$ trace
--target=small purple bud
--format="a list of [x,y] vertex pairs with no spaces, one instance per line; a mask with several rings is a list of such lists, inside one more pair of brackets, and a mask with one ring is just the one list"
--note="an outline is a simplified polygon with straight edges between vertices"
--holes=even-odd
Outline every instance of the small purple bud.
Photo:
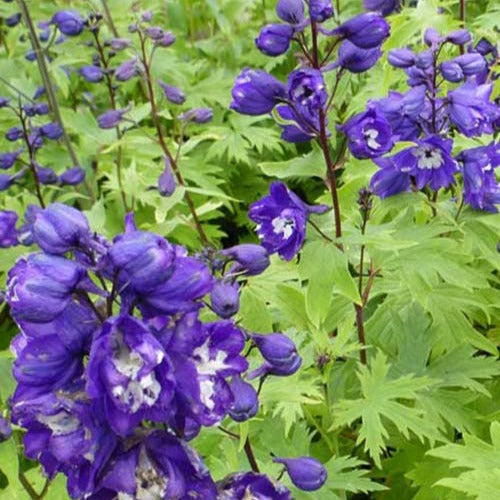
[[62,185],[77,185],[83,182],[86,174],[84,169],[80,167],[76,166],[68,169],[59,176],[59,180]]
[[475,49],[478,53],[484,56],[488,55],[489,54],[496,54],[496,46],[494,45],[489,41],[485,38],[481,38],[477,44],[476,43]]
[[9,129],[8,129],[5,135],[6,139],[12,142],[16,141],[23,137],[24,132],[22,128],[20,127],[13,127]]
[[34,105],[32,104],[25,104],[23,107],[23,109],[25,113],[28,117],[34,117],[36,114],[36,110]]
[[460,65],[453,61],[446,61],[441,63],[439,67],[442,75],[445,80],[455,83],[459,82],[464,79],[464,74]]
[[116,69],[114,74],[115,78],[119,81],[127,81],[138,74],[138,58],[134,56],[134,58],[126,61],[119,65]]
[[60,124],[55,122],[51,122],[42,126],[40,130],[41,135],[51,140],[57,140],[63,136],[63,130]]
[[137,32],[138,28],[138,25],[135,23],[133,23],[129,25],[128,30],[130,34]]
[[164,162],[164,170],[158,179],[158,191],[161,196],[168,197],[172,195],[175,191],[176,187],[176,182],[168,158],[165,157]]
[[179,105],[184,103],[186,99],[185,94],[177,87],[166,84],[162,81],[158,81],[158,85],[159,84],[163,90],[165,96],[168,101],[174,104],[179,104]]
[[175,35],[172,32],[168,31],[164,33],[163,37],[155,41],[155,45],[161,47],[166,48],[170,46],[175,43],[176,39]]
[[50,110],[48,104],[46,103],[38,103],[34,105],[34,111],[36,115],[42,116],[48,114]]
[[288,23],[293,24],[299,24],[304,18],[304,5],[303,0],[278,0],[276,11],[279,18]]
[[97,120],[100,128],[105,129],[109,129],[117,127],[122,119],[126,111],[118,110],[110,110],[98,116]]
[[424,41],[429,47],[433,47],[442,42],[443,40],[443,36],[442,38],[438,31],[433,28],[427,28],[424,34]]
[[327,471],[321,462],[311,457],[286,458],[274,457],[273,461],[284,465],[293,484],[298,488],[304,491],[312,491],[317,490],[323,486],[327,478]]
[[471,41],[471,36],[468,30],[464,29],[460,29],[450,32],[446,37],[446,41],[456,45],[463,45]]
[[238,422],[243,422],[255,416],[259,409],[259,405],[258,396],[253,386],[248,383],[243,381],[238,375],[232,378],[229,386],[233,395],[233,402],[228,412],[232,419]]
[[417,55],[415,63],[416,67],[417,67],[424,70],[430,68],[433,64],[434,60],[434,56],[432,51],[431,50],[427,50],[417,54]]
[[35,131],[28,136],[28,141],[31,147],[36,150],[41,148],[43,145],[43,138],[40,132],[40,129],[36,129]]
[[111,40],[110,45],[111,43],[111,48],[115,51],[119,51],[123,50],[127,48],[132,44],[131,40],[123,38],[115,38]]
[[9,175],[5,174],[0,174],[0,192],[2,192],[10,188],[13,183],[13,177]]
[[6,419],[1,415],[0,416],[0,442],[6,441],[7,440],[11,437],[12,433],[12,429],[10,425]]
[[236,261],[236,263],[231,270],[231,274],[241,273],[250,276],[261,274],[270,264],[269,255],[266,249],[260,245],[254,244],[240,244],[221,251],[221,255],[228,258]]
[[183,121],[191,121],[195,123],[202,124],[206,123],[211,121],[213,117],[213,110],[210,108],[196,108],[181,114],[178,118]]
[[147,22],[151,22],[153,18],[153,14],[152,11],[148,10],[149,11],[144,11],[141,15],[141,17],[142,21]]
[[50,185],[57,184],[59,179],[57,175],[53,169],[36,164],[35,169],[39,180],[41,184],[46,185]]
[[11,99],[1,96],[0,97],[0,108],[4,108],[5,107],[9,104],[10,100]]
[[332,17],[334,15],[334,11],[331,0],[309,0],[309,10],[310,16],[313,21],[321,23]]
[[5,24],[9,27],[14,27],[20,23],[21,19],[21,13],[15,13],[15,14],[5,19]]
[[273,57],[281,55],[285,53],[289,49],[294,30],[292,26],[283,24],[270,24],[263,27],[255,41],[257,48],[266,55]]
[[36,55],[35,51],[31,50],[28,50],[25,55],[25,59],[31,62],[37,61],[36,60]]
[[264,335],[260,334],[253,334],[252,338],[264,359],[273,367],[284,368],[294,365],[297,358],[300,358],[297,351],[295,344],[290,338],[283,334],[278,333]]
[[6,170],[12,167],[19,157],[23,150],[19,148],[19,150],[13,152],[9,152],[0,154],[0,169]]
[[414,52],[410,50],[405,48],[396,49],[389,51],[388,56],[388,62],[393,66],[399,68],[408,68],[414,65],[416,60],[416,56]]
[[453,61],[460,65],[465,76],[470,76],[481,73],[488,67],[486,61],[482,55],[478,53],[467,53],[469,54],[464,54],[455,58]]
[[93,65],[87,65],[80,68],[79,72],[82,77],[87,81],[91,83],[96,83],[102,81],[104,76],[102,70],[99,66]]
[[214,286],[211,292],[211,300],[212,308],[217,315],[224,319],[228,319],[239,311],[239,287],[237,283],[231,283],[227,281],[217,281]]
[[83,20],[77,12],[72,10],[64,10],[58,12],[52,17],[51,24],[55,24],[58,28],[64,35],[72,37],[81,34],[84,28],[84,24]]
[[15,228],[18,218],[17,212],[12,211],[0,211],[0,248],[6,248],[17,245],[17,233]]
[[45,94],[45,87],[42,86],[37,88],[33,96],[33,99],[36,100],[40,98],[41,96]]
[[151,39],[156,41],[162,39],[165,33],[163,29],[163,28],[157,26],[153,26],[152,27],[148,27],[145,31],[147,36]]
[[390,31],[390,26],[386,20],[379,14],[374,12],[367,12],[353,17],[342,24],[332,32],[341,36],[360,48],[367,49],[374,48],[380,46],[389,35]]

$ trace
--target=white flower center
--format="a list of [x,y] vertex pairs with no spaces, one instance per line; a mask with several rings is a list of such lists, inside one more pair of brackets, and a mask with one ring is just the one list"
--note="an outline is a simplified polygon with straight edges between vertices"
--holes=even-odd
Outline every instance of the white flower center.
[[41,423],[49,427],[54,435],[66,435],[75,432],[80,426],[80,421],[74,416],[64,411],[60,411],[60,412],[53,415],[42,415],[38,416],[37,420]]
[[295,229],[295,222],[294,220],[282,217],[276,217],[272,222],[273,230],[275,234],[283,234],[283,238],[287,240],[291,237]]
[[381,148],[381,146],[376,140],[376,139],[379,135],[378,131],[374,129],[371,129],[364,131],[364,137],[369,148],[376,150]]
[[441,167],[443,163],[442,153],[437,149],[432,148],[428,146],[418,146],[414,151],[414,155],[418,158],[417,165],[419,169],[437,169]]

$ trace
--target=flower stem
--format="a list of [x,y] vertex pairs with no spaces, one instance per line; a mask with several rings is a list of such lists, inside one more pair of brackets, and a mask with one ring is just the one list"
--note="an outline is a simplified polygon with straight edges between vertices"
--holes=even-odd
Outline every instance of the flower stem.
[[260,470],[254,455],[252,447],[249,439],[248,436],[245,442],[244,449],[253,472],[258,473],[260,473]]
[[114,38],[119,38],[119,35],[113,20],[112,16],[106,0],[101,0],[101,2],[106,20],[107,23],[113,34]]
[[[459,16],[461,23],[462,27],[465,28],[466,22],[466,0],[460,0],[459,3]],[[464,45],[460,45],[460,53],[463,55],[465,51]]]
[[[151,108],[153,122],[157,132],[159,143],[165,155],[170,162],[171,167],[178,182],[183,187],[187,186],[175,158],[170,151],[166,143],[159,117],[152,79],[151,70],[146,52],[145,38],[139,30],[139,36],[141,44],[142,59]],[[207,236],[198,217],[194,203],[188,191],[185,190],[184,197],[189,209],[201,241],[204,245],[208,245],[209,241]]]

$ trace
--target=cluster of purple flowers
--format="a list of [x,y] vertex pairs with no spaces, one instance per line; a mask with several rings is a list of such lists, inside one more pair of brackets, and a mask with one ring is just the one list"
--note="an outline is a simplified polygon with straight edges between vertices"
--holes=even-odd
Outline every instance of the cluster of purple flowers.
[[[499,143],[492,143],[453,153],[454,142],[459,134],[472,138],[492,134],[500,125],[500,112],[497,104],[491,101],[494,76],[494,64],[498,57],[497,48],[484,39],[473,45],[468,30],[461,29],[442,36],[432,28],[425,32],[426,51],[416,53],[408,48],[392,50],[388,55],[388,61],[394,67],[404,69],[410,89],[405,93],[391,91],[386,98],[368,102],[367,110],[353,117],[340,128],[346,135],[350,151],[357,159],[371,158],[380,168],[371,181],[371,189],[382,198],[413,189],[418,190],[428,187],[435,192],[442,188],[448,188],[455,183],[455,174],[461,173],[464,183],[463,200],[475,209],[497,212],[496,204],[500,203],[500,187],[497,182],[494,169],[500,164]],[[442,61],[439,56],[453,47],[467,46],[464,54]],[[398,141],[411,141],[416,143],[391,156],[386,156]]]
[[[273,112],[275,120],[282,128],[282,138],[289,142],[304,142],[318,137],[323,133],[327,134],[321,124],[331,104],[331,99],[324,80],[324,72],[337,70],[337,78],[345,71],[360,73],[372,68],[382,55],[381,45],[389,35],[389,25],[379,12],[369,12],[358,15],[330,30],[325,27],[324,23],[334,16],[334,11],[330,0],[312,0],[305,3],[301,0],[279,0],[276,9],[277,15],[284,23],[266,25],[255,40],[259,50],[269,56],[278,56],[288,51],[292,42],[296,42],[303,52],[304,57],[303,64],[289,75],[286,85],[264,71],[245,68],[236,79],[232,92],[233,99],[230,107],[240,113],[250,115],[260,115]],[[338,45],[338,53],[335,62],[318,59],[318,53],[307,49],[305,38],[305,27],[311,27],[314,47],[319,43],[318,34],[324,35],[332,45],[329,54]],[[306,6],[310,15],[306,17]]]
[[[239,423],[256,415],[259,408],[258,395],[250,381],[257,378],[292,375],[302,363],[294,343],[282,333],[251,334],[239,328],[231,318],[238,311],[239,289],[247,276],[262,273],[270,263],[268,253],[261,245],[243,244],[222,251],[208,250],[197,256],[189,256],[185,248],[173,245],[158,235],[138,230],[131,215],[127,216],[125,232],[110,241],[92,231],[82,212],[59,203],[35,212],[26,230],[42,251],[20,258],[8,274],[6,299],[20,332],[11,345],[16,357],[13,372],[18,385],[10,401],[12,421],[26,430],[24,441],[26,456],[40,462],[49,478],[60,472],[67,476],[69,494],[74,498],[197,498],[202,499],[291,498],[290,492],[279,482],[255,472],[233,474],[216,484],[196,451],[188,443],[205,426],[215,426],[228,416]],[[295,486],[308,491],[320,488],[326,480],[326,469],[316,460],[308,457],[276,458],[275,462],[283,464]],[[255,347],[263,361],[250,373],[247,356]],[[206,305],[221,318],[210,322],[202,321],[200,314]],[[9,232],[0,235],[0,242],[9,241]],[[306,209],[292,194],[288,199]],[[281,228],[287,234],[287,223],[284,219]],[[210,295],[211,305],[203,301]],[[11,232],[15,230],[12,217]]]

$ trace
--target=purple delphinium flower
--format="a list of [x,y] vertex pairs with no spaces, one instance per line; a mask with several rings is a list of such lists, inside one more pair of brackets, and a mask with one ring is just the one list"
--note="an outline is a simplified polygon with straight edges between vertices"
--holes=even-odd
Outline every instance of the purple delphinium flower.
[[224,280],[222,281],[217,281],[214,285],[210,295],[212,308],[217,315],[223,319],[227,319],[237,313],[239,308],[239,287],[237,283],[232,283]]
[[264,247],[271,253],[277,252],[284,259],[291,260],[300,250],[304,241],[307,218],[310,213],[323,213],[329,208],[325,205],[311,206],[306,204],[291,191],[281,182],[272,182],[270,189],[270,194],[262,199],[251,204],[249,211],[249,218],[257,223],[257,233]]
[[286,99],[286,88],[284,84],[269,74],[263,71],[245,68],[236,79],[232,91],[232,101],[230,107],[240,113],[248,115],[258,115],[270,113],[275,105]]
[[22,17],[21,13],[18,12],[6,18],[5,19],[5,24],[9,27],[14,27],[20,23],[22,18]]
[[14,246],[18,243],[16,228],[16,224],[18,219],[17,213],[12,211],[0,211],[0,248],[6,248]]
[[189,122],[190,121],[199,124],[203,124],[209,122],[213,119],[213,110],[210,108],[195,108],[179,115],[178,118],[183,121]]
[[84,26],[84,22],[78,12],[71,10],[63,10],[58,12],[52,17],[51,24],[55,24],[62,33],[67,36],[77,36],[83,32]]
[[393,134],[392,129],[388,121],[379,113],[373,107],[366,111],[356,115],[343,125],[339,129],[346,134],[348,141],[348,145],[349,149],[354,156],[359,159],[379,157],[392,149],[394,144],[392,138]]
[[305,491],[315,491],[322,487],[327,478],[327,471],[321,462],[311,457],[286,458],[274,457],[273,461],[284,465],[289,476],[294,485],[298,488]]
[[250,494],[250,498],[267,498],[275,500],[292,500],[292,496],[289,490],[282,484],[262,474],[258,474],[251,472],[239,473],[231,475],[225,478],[217,484],[217,489],[219,494],[218,498],[221,500],[245,500]]
[[339,48],[338,59],[332,66],[333,67],[339,66],[353,73],[362,73],[373,67],[378,61],[382,55],[382,50],[378,47],[371,49],[361,49],[348,40],[344,40]]
[[389,35],[390,31],[390,27],[386,20],[378,14],[374,12],[368,12],[356,16],[341,24],[338,28],[334,29],[332,33],[348,40],[355,45],[361,48],[366,49],[374,48],[381,45]]
[[255,416],[259,409],[259,402],[257,393],[251,384],[243,381],[240,376],[234,376],[229,384],[233,397],[233,401],[228,412],[232,419],[238,422],[243,422]]
[[445,80],[455,83],[461,82],[464,78],[464,74],[461,66],[455,61],[451,60],[452,61],[445,61],[440,64],[439,69],[441,74]]
[[495,168],[500,165],[500,157],[499,146],[493,143],[489,145],[470,149],[462,151],[456,158],[460,162],[464,181],[464,199],[472,208],[496,213],[498,210],[496,205],[500,204],[500,187],[497,181],[495,173]]
[[328,95],[321,71],[314,69],[300,69],[292,72],[288,78],[288,91],[289,97],[293,103],[311,110],[320,110],[326,103]]
[[23,151],[22,149],[18,149],[18,150],[11,152],[4,153],[0,154],[0,169],[2,169],[6,170],[11,168],[15,163]]
[[102,69],[98,66],[94,65],[87,65],[80,68],[79,72],[82,77],[87,81],[91,83],[95,83],[99,82],[103,80],[104,76]]
[[108,320],[94,339],[87,367],[87,392],[91,398],[104,398],[106,417],[113,430],[121,436],[126,436],[144,419],[163,422],[168,418],[170,410],[169,404],[173,396],[174,381],[170,361],[161,345],[144,323],[130,316],[123,315]]
[[300,367],[302,360],[293,341],[285,335],[280,333],[274,333],[265,335],[257,334],[252,334],[252,339],[260,352],[265,361],[263,366],[266,372],[281,375],[291,375]]
[[363,5],[366,10],[376,11],[380,12],[384,17],[400,9],[400,0],[363,0]]
[[166,31],[160,39],[155,40],[155,46],[159,47],[166,48],[170,46],[175,43],[176,39],[176,37],[172,32],[168,31]]
[[470,32],[466,29],[459,29],[449,33],[446,37],[446,41],[456,45],[464,45],[472,40]]
[[230,272],[232,274],[244,274],[248,276],[258,275],[265,271],[270,265],[269,255],[266,249],[262,245],[248,244],[240,244],[222,251],[220,255],[235,261]]
[[109,110],[98,116],[97,120],[100,128],[105,129],[109,129],[114,128],[118,126],[127,110]]
[[467,83],[462,86],[448,93],[447,99],[449,118],[459,131],[468,137],[478,136],[484,133],[488,134],[493,132],[493,123],[497,119],[499,114],[498,107],[489,100],[493,89],[492,84],[475,85]]
[[392,158],[375,158],[373,160],[380,168],[371,179],[370,186],[371,191],[382,199],[403,192],[409,191],[411,187],[411,180],[408,172],[399,170],[395,164]]
[[96,491],[96,498],[151,498],[166,499],[183,498],[216,499],[215,485],[201,459],[195,451],[173,434],[160,430],[150,432],[130,446],[122,443],[116,450],[102,474],[102,478],[100,482],[101,491]]
[[389,63],[393,66],[399,68],[408,68],[414,65],[416,61],[416,56],[414,52],[409,49],[405,48],[395,49],[389,51],[387,59]]
[[62,255],[69,251],[84,247],[89,243],[91,234],[87,219],[80,211],[61,203],[54,203],[45,209],[38,212],[35,216],[32,229],[35,243],[45,252],[56,255]]
[[175,191],[176,187],[176,181],[172,171],[169,159],[165,156],[164,163],[164,169],[162,173],[158,179],[158,191],[161,196],[168,197],[172,195]]
[[36,172],[39,182],[43,185],[53,185],[58,183],[58,177],[54,170],[48,167],[44,167],[35,162],[35,168]]
[[334,11],[332,3],[332,0],[309,0],[309,13],[312,20],[316,22],[321,23],[332,17],[334,15]]
[[458,169],[456,161],[452,158],[451,153],[453,142],[451,139],[443,139],[438,136],[430,136],[421,140],[417,140],[418,145],[405,149],[393,156],[393,160],[397,168],[401,171],[410,173],[415,179],[417,188],[421,189],[428,184],[434,190],[444,187],[449,187],[454,181],[454,175]]
[[15,126],[8,129],[6,133],[5,134],[6,139],[12,142],[16,141],[23,137],[24,133],[23,129],[20,127]]
[[164,93],[166,99],[170,102],[174,104],[182,104],[185,102],[186,98],[185,94],[178,88],[174,86],[169,85],[161,81],[158,82]]
[[56,140],[60,139],[63,135],[63,130],[60,124],[55,122],[51,122],[42,126],[40,129],[40,134],[45,137],[51,140]]
[[304,4],[303,0],[278,0],[276,7],[276,12],[279,18],[286,22],[290,24],[297,24],[301,23],[304,19]]
[[119,81],[124,82],[129,80],[138,74],[139,69],[138,64],[138,59],[139,58],[135,57],[131,59],[124,62],[117,67],[114,73],[115,79]]
[[287,24],[270,24],[263,27],[255,41],[257,48],[266,55],[274,57],[285,53],[289,48],[294,31],[293,27]]

